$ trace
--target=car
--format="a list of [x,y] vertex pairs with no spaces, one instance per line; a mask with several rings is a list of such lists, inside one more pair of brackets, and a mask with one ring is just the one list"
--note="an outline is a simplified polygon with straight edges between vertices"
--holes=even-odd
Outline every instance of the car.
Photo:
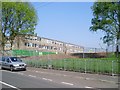
[[21,58],[17,57],[12,57],[6,56],[4,57],[0,57],[0,68],[3,69],[8,69],[12,71],[17,70],[22,70],[26,71],[27,64],[23,62],[22,62]]

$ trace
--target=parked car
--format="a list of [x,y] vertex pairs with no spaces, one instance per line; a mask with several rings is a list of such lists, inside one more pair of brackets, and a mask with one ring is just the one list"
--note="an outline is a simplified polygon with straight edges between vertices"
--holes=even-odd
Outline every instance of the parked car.
[[19,57],[0,57],[0,68],[3,69],[10,69],[11,71],[16,70],[26,70],[27,65],[23,62],[22,61]]

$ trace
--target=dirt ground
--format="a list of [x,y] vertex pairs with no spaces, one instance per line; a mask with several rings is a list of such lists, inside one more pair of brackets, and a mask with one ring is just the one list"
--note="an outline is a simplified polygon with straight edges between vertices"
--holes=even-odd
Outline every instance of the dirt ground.
[[69,55],[61,54],[56,54],[58,55],[55,54],[51,55],[53,54],[49,55],[37,56],[25,57],[23,57],[27,60],[35,60],[33,59],[40,60],[45,60],[49,59],[56,60],[60,59],[73,58],[77,58],[77,57]]

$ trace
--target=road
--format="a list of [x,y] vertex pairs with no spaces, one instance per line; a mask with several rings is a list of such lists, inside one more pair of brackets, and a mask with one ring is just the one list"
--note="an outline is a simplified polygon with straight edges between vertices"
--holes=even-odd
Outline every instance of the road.
[[2,88],[9,88],[21,90],[24,88],[84,88],[95,89],[97,90],[97,88],[118,88],[118,83],[117,85],[118,79],[118,77],[116,76],[99,75],[95,74],[87,74],[75,72],[63,71],[47,69],[35,68],[29,67],[28,66],[27,71],[16,71],[12,72],[8,70],[1,70],[2,76],[2,80],[0,82],[2,84]]

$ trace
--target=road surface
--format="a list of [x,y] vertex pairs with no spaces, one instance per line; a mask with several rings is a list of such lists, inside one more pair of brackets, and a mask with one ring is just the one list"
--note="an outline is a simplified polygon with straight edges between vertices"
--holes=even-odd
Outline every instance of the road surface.
[[63,71],[47,69],[35,68],[29,67],[28,66],[27,71],[16,71],[12,72],[8,70],[1,70],[2,76],[2,80],[0,82],[2,84],[2,88],[9,88],[21,90],[24,88],[87,88],[97,90],[99,88],[118,88],[118,77],[116,76],[99,75],[95,74],[87,74],[76,72]]

